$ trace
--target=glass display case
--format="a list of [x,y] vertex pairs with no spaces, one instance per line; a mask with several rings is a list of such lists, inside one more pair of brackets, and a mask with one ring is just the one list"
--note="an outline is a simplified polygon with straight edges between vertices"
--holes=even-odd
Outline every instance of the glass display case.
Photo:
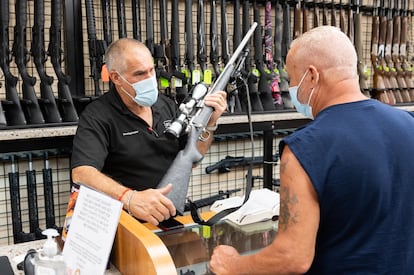
[[277,221],[268,221],[240,226],[227,221],[222,221],[212,226],[201,225],[197,224],[187,224],[182,228],[170,231],[153,230],[167,247],[177,269],[177,274],[182,275],[199,275],[212,274],[209,269],[209,261],[215,247],[219,245],[230,245],[236,248],[242,254],[249,254],[257,251],[271,243],[275,237],[277,232]]

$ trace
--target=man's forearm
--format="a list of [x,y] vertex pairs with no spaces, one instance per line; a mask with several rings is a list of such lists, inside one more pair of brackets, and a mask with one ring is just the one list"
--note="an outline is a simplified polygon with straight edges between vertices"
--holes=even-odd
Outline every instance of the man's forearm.
[[92,188],[102,192],[114,198],[114,199],[118,199],[127,188],[101,172],[95,168],[90,166],[80,166],[72,169],[72,178],[73,182],[77,183],[84,184]]

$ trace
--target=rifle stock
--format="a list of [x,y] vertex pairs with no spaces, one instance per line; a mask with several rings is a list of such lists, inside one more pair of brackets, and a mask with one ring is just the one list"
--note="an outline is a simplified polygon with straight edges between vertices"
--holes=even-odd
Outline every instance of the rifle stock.
[[55,218],[54,203],[53,181],[52,176],[52,170],[49,165],[48,153],[46,151],[44,154],[44,167],[42,170],[43,179],[44,191],[45,206],[46,224],[46,228],[56,228]]
[[[253,112],[259,112],[263,111],[263,107],[258,90],[257,85],[258,79],[257,75],[252,72],[252,66],[251,45],[250,40],[246,45],[245,49],[246,53],[245,68],[245,75],[247,75],[247,87],[243,86],[245,90],[240,94],[240,99],[242,107],[241,107],[243,112],[248,111],[248,102],[247,95],[250,99],[251,108]],[[249,0],[244,0],[243,5],[243,35],[246,35],[248,31],[251,24],[250,19],[250,15],[249,11],[250,5]]]
[[62,12],[62,2],[57,0],[56,1],[52,1],[51,6],[52,10],[51,15],[50,35],[48,51],[54,70],[58,80],[58,106],[63,122],[77,122],[79,118],[72,100],[72,95],[69,86],[70,81],[70,77],[63,72],[61,65],[61,56],[62,52],[61,45],[61,36]]
[[22,79],[22,87],[23,95],[22,106],[28,124],[43,124],[45,121],[38,102],[34,88],[36,82],[36,78],[29,75],[26,66],[28,59],[28,52],[26,48],[26,36],[27,14],[27,0],[17,0],[15,4],[16,23],[14,29],[14,37],[12,53],[15,58],[15,62]]
[[412,80],[412,74],[413,68],[411,64],[409,64],[407,54],[408,27],[407,4],[406,0],[404,0],[402,10],[401,29],[399,56],[404,77],[407,88],[407,91],[410,97],[410,101],[414,103],[414,84]]
[[118,20],[117,19],[118,25],[118,32],[119,38],[123,38],[127,37],[126,15],[125,12],[125,0],[117,0],[116,3],[117,8],[117,12]]
[[41,97],[39,103],[46,123],[61,123],[62,121],[57,105],[55,96],[52,89],[52,85],[54,80],[52,76],[47,75],[44,65],[47,59],[45,47],[44,34],[45,21],[44,16],[44,0],[34,0],[34,24],[32,30],[32,34],[31,53],[33,57],[33,61],[37,70],[41,82],[40,83]]
[[254,55],[255,63],[255,69],[256,73],[259,78],[258,86],[257,88],[259,93],[263,108],[266,111],[271,111],[275,110],[275,106],[273,100],[271,88],[269,82],[273,80],[272,75],[266,71],[264,67],[263,44],[262,27],[260,23],[260,11],[257,5],[257,1],[256,0],[253,2],[254,8],[254,21],[258,24],[254,34],[254,47],[255,51]]
[[402,103],[403,99],[401,95],[396,77],[397,75],[392,59],[392,55],[393,37],[394,36],[393,31],[394,30],[393,25],[392,11],[391,2],[393,0],[389,0],[387,18],[386,36],[386,40],[384,56],[385,74],[389,81],[389,88],[394,96],[395,100],[395,103]]
[[[1,22],[0,31],[0,65],[5,79],[6,99],[3,103],[3,105],[0,104],[0,126],[2,127],[18,125],[26,125],[26,119],[23,112],[18,94],[16,87],[18,78],[11,73],[9,65],[11,61],[9,45],[9,1],[5,0],[0,1],[0,18]],[[4,114],[2,108],[2,107],[4,107]]]
[[35,234],[36,238],[39,239],[43,238],[42,231],[39,227],[38,207],[37,196],[36,172],[33,168],[32,158],[32,154],[30,152],[28,155],[28,169],[26,170],[27,186],[28,201],[29,215],[29,220],[30,232]]
[[[363,45],[362,26],[362,16],[360,13],[360,0],[356,0],[357,4],[356,3],[355,22],[355,46],[357,54],[358,62],[357,69],[358,67],[359,83],[362,94],[363,93],[370,98],[370,94],[367,82],[368,81],[369,73],[367,66],[364,61],[364,54],[363,56],[364,49]],[[377,49],[373,49],[376,55]]]
[[[202,108],[190,111],[194,116],[188,119],[185,113],[181,114],[171,125],[167,130],[166,134],[171,134],[176,137],[180,134],[181,130],[177,134],[176,127],[182,129],[182,124],[187,124],[189,129],[188,139],[185,148],[178,153],[172,164],[157,187],[161,188],[171,183],[175,185],[171,192],[167,196],[174,204],[179,214],[183,213],[192,169],[193,165],[199,162],[203,157],[197,149],[197,142],[209,119],[213,111],[211,107],[202,104]],[[236,62],[254,31],[258,24],[254,23],[237,48],[217,80],[213,84],[209,91],[211,94],[224,89],[234,72]],[[200,89],[207,91],[207,88],[202,83]]]

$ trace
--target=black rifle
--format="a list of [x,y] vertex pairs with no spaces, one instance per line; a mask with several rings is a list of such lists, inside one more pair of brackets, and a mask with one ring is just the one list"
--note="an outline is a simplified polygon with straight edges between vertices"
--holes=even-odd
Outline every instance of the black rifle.
[[[103,27],[103,35],[107,46],[109,46],[112,42],[112,28],[111,9],[111,4],[110,0],[101,0],[101,6],[103,17],[102,15]],[[137,1],[133,0],[133,3]],[[132,14],[135,15],[135,13]],[[133,8],[135,7],[134,5]]]
[[33,61],[36,67],[41,82],[40,83],[41,98],[39,100],[40,106],[42,110],[44,118],[47,123],[61,123],[62,119],[59,112],[55,97],[53,93],[52,86],[54,80],[52,76],[47,75],[44,64],[47,59],[44,36],[45,19],[44,16],[45,9],[44,8],[44,0],[34,0],[34,24],[32,30],[32,34],[31,53],[33,57]]
[[[241,83],[240,79],[241,75],[238,75],[234,75],[230,80],[229,84],[227,88],[228,96],[228,111],[231,113],[240,113],[242,110],[239,94]],[[240,19],[240,0],[235,0],[233,5],[234,9],[234,16],[233,27],[234,25],[233,34],[234,32],[233,39],[233,50],[239,45],[241,40]],[[244,64],[240,64],[237,66],[244,66]],[[241,72],[239,69],[235,71]]]
[[10,193],[12,216],[13,231],[14,243],[19,243],[28,241],[35,240],[35,233],[24,233],[22,227],[21,207],[20,200],[20,190],[19,177],[19,173],[16,169],[15,158],[12,154],[10,158],[11,160],[11,170],[8,174],[9,183],[10,187]]
[[[9,67],[11,60],[9,45],[9,1],[5,0],[0,1],[0,18],[1,22],[0,31],[0,65],[2,69],[5,79],[6,97],[6,101],[3,102],[3,106],[0,105],[0,125],[1,127],[16,125],[26,125],[26,119],[23,112],[18,94],[16,87],[18,78],[11,73]],[[1,107],[4,107],[4,114]]]
[[[184,128],[188,134],[188,139],[185,148],[178,153],[172,164],[157,187],[163,187],[171,183],[175,184],[173,190],[167,195],[172,201],[176,207],[177,213],[181,214],[184,210],[184,206],[187,194],[192,167],[203,158],[197,148],[197,143],[213,112],[212,108],[203,104],[199,104],[207,93],[207,87],[202,84],[198,84],[194,89],[191,99],[187,102],[180,105],[182,111],[166,130],[167,135],[173,137],[179,137],[182,133]],[[222,72],[209,90],[208,94],[212,94],[220,90],[224,89],[234,72],[236,64],[243,50],[254,31],[258,23],[254,23],[237,48]],[[186,124],[189,127],[184,127]]]
[[276,109],[283,109],[283,103],[280,91],[279,82],[279,76],[273,57],[273,50],[272,27],[272,23],[271,14],[272,8],[270,0],[265,2],[265,24],[264,29],[265,59],[265,63],[266,67],[265,70],[270,74],[272,78],[270,82],[271,93],[273,99],[273,103]]
[[219,63],[218,38],[218,30],[217,15],[216,0],[211,0],[210,3],[211,3],[210,20],[210,52],[210,62],[212,65],[214,71],[215,77],[214,79],[216,79],[220,73],[219,67]]
[[[193,71],[193,81],[195,81],[195,85],[197,83],[202,82],[208,85],[212,83],[212,72],[207,67],[207,48],[205,34],[206,36],[205,27],[204,0],[198,0],[197,11],[197,60],[201,70],[201,72]],[[194,73],[195,72],[195,76]]]
[[34,86],[36,82],[36,78],[29,75],[26,66],[29,54],[26,48],[26,35],[27,13],[27,0],[17,0],[15,4],[16,23],[14,29],[14,39],[12,52],[19,72],[22,78],[22,86],[23,94],[22,107],[28,124],[43,124],[45,121],[38,102],[35,91]]
[[[205,198],[193,201],[192,202],[193,204],[197,209],[203,207],[207,206],[212,205],[215,201],[227,198],[229,198],[231,194],[241,191],[241,189],[239,188],[237,189],[233,189],[225,191],[220,190],[217,195],[215,195]],[[190,203],[186,203],[185,206],[184,211],[189,211],[191,210]]]
[[[175,90],[171,91],[169,88],[172,75],[168,70],[169,68],[169,59],[170,55],[169,48],[168,28],[167,21],[168,21],[167,14],[167,7],[166,0],[159,0],[160,36],[160,43],[154,46],[154,56],[156,68],[157,77],[159,82],[158,88],[175,100]],[[171,93],[174,92],[174,94]]]
[[285,12],[280,0],[275,2],[275,21],[274,42],[275,46],[273,59],[274,58],[279,75],[280,80],[279,87],[281,92],[283,103],[284,108],[293,108],[290,97],[289,92],[289,78],[286,71],[285,66],[285,58],[290,45],[290,25],[289,6],[287,9],[287,15],[285,16]]
[[192,76],[194,69],[194,49],[193,32],[192,9],[192,0],[185,0],[185,59],[184,64],[185,62],[186,67],[184,71],[187,77],[188,80],[189,78],[189,83],[188,88],[190,89],[192,85],[194,85],[195,82]]
[[[212,165],[206,167],[205,172],[208,174],[212,173],[213,171],[218,170],[218,173],[226,173],[231,171],[230,169],[234,167],[246,166],[250,164],[254,165],[263,164],[264,162],[263,157],[238,157],[226,156],[225,158]],[[273,163],[277,163],[279,156],[280,155],[277,154],[273,155]]]
[[28,201],[29,215],[29,220],[30,232],[35,234],[36,238],[39,239],[44,238],[42,231],[39,227],[38,209],[37,194],[36,172],[33,168],[32,158],[32,154],[30,152],[28,155],[28,170],[26,170],[27,186]]
[[221,55],[222,63],[226,65],[228,61],[230,56],[229,41],[228,31],[227,20],[227,13],[226,0],[220,0],[220,2],[221,8],[220,6],[221,14]]
[[53,181],[52,176],[52,170],[49,165],[48,152],[44,152],[44,167],[42,170],[43,177],[44,193],[45,206],[46,224],[46,228],[56,228],[55,218],[54,203]]
[[273,100],[272,93],[269,82],[273,80],[273,76],[265,70],[264,65],[262,28],[260,22],[260,11],[257,5],[257,1],[256,0],[253,2],[254,8],[254,20],[258,25],[255,31],[254,36],[254,44],[255,52],[254,56],[255,60],[255,66],[258,71],[260,76],[258,85],[258,89],[264,111],[271,111],[275,110],[275,106]]
[[62,1],[58,0],[51,2],[51,6],[52,10],[51,15],[51,24],[49,33],[50,35],[48,51],[54,70],[58,80],[58,104],[61,116],[64,122],[78,122],[78,115],[76,111],[75,107],[73,103],[72,96],[69,86],[70,81],[70,77],[64,74],[62,70],[61,63],[62,59],[61,57],[62,53],[61,44],[61,25],[63,16],[62,11]]
[[141,41],[142,36],[141,31],[141,13],[140,15],[141,7],[140,0],[132,0],[132,10],[133,30],[133,38],[139,41]]
[[176,102],[180,105],[188,95],[187,88],[187,84],[188,78],[186,74],[182,71],[181,66],[180,44],[179,29],[180,31],[179,22],[179,12],[178,8],[179,4],[178,0],[172,0],[171,3],[172,10],[171,15],[171,34],[169,50],[170,48],[170,70],[172,77],[170,83],[170,88],[175,96]]
[[125,8],[125,0],[117,0],[116,3],[117,8],[118,24],[118,32],[119,38],[123,38],[127,37],[126,19]]
[[93,0],[86,0],[85,3],[86,8],[87,26],[88,44],[91,76],[94,82],[94,89],[96,98],[97,97],[103,94],[100,87],[100,82],[102,69],[103,63],[104,65],[103,59],[107,46],[106,41],[97,39],[97,32],[96,28],[95,15],[94,4]]
[[[247,88],[249,92],[247,96],[247,90],[243,91],[239,94],[240,101],[242,106],[242,111],[244,112],[248,111],[248,102],[247,97],[249,94],[250,100],[251,108],[253,112],[263,112],[263,107],[257,87],[258,78],[258,74],[253,73],[252,68],[251,46],[250,40],[246,45],[245,49],[246,55],[245,65],[245,69],[244,75],[247,75],[246,80],[247,78]],[[251,24],[249,11],[250,5],[249,0],[243,0],[243,12],[242,27],[243,37],[247,33]],[[242,86],[245,88],[246,90],[246,86]]]
[[152,56],[154,56],[154,46],[155,48],[154,41],[154,21],[153,4],[153,0],[145,0],[145,4],[146,16],[145,21],[146,19],[146,38],[145,43],[150,52],[151,52]]

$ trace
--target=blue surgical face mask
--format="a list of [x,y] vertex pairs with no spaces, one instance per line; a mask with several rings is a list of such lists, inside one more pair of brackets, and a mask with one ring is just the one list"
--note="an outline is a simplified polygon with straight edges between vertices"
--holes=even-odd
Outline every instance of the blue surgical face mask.
[[136,82],[132,84],[128,81],[120,74],[118,73],[122,79],[130,85],[134,90],[136,95],[133,98],[122,86],[121,89],[139,105],[143,106],[147,106],[149,107],[153,105],[157,101],[158,95],[158,86],[155,74],[149,78]]
[[309,104],[310,104],[311,98],[313,94],[314,90],[314,88],[312,88],[307,104],[303,104],[298,101],[298,99],[297,94],[300,87],[308,72],[308,70],[307,70],[302,77],[298,85],[297,86],[289,87],[289,92],[292,102],[296,109],[296,111],[302,114],[306,117],[312,119],[313,119],[312,108]]

